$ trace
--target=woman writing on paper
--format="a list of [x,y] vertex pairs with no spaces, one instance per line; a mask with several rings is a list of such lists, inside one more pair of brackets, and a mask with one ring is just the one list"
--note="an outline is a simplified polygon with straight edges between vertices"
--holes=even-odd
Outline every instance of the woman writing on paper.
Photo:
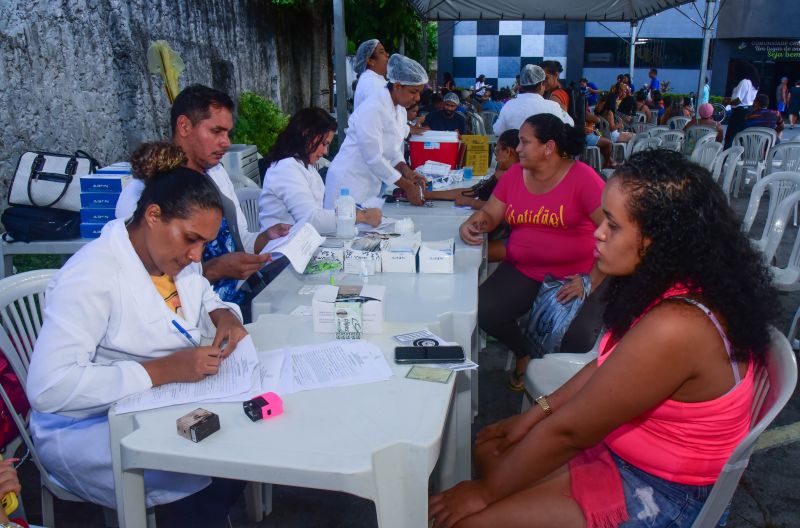
[[419,101],[421,92],[428,80],[427,73],[419,63],[403,55],[395,54],[390,57],[388,64],[388,84],[385,88],[371,96],[358,107],[350,117],[344,142],[328,170],[324,198],[325,208],[332,209],[343,188],[347,188],[357,203],[364,203],[367,199],[380,196],[382,185],[397,186],[405,191],[409,201],[416,206],[424,203],[422,192],[426,183],[423,177],[406,164],[403,156],[404,138],[408,134],[407,109]]
[[[220,365],[246,334],[238,307],[221,301],[202,274],[199,262],[204,244],[216,236],[223,214],[218,191],[208,177],[181,166],[186,162],[181,150],[167,143],[141,146],[132,157],[133,170],[146,181],[134,215],[127,224],[120,218],[105,225],[100,238],[80,249],[53,278],[47,289],[43,325],[32,356],[26,390],[32,406],[31,432],[43,465],[68,490],[89,501],[113,508],[115,504],[107,414],[110,406],[128,396],[171,382],[196,382],[216,373]],[[221,526],[229,508],[241,491],[242,483],[205,477],[145,470],[147,507],[177,501],[163,509],[171,521],[166,525]],[[198,341],[202,335],[216,335],[209,346],[195,347],[174,325],[175,321]]]
[[[314,165],[326,154],[336,129],[336,122],[329,113],[320,108],[305,108],[293,115],[287,126],[279,135],[267,158],[268,168],[265,172],[262,191],[259,200],[259,216],[261,225],[271,226],[277,223],[296,224],[306,220],[320,233],[336,233],[336,218],[334,209],[323,209],[324,184]],[[381,209],[356,210],[356,222],[376,226],[381,223]]]

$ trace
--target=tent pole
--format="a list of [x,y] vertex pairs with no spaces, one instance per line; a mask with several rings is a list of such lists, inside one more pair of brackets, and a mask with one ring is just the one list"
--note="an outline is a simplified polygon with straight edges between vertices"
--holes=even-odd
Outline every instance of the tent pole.
[[705,83],[705,79],[707,68],[710,45],[712,20],[715,6],[715,0],[706,0],[706,9],[703,24],[703,44],[698,83],[698,88],[696,94],[696,99],[698,103],[695,106],[695,117],[699,119],[699,102]]
[[428,41],[427,37],[428,29],[428,22],[425,18],[421,22],[421,35],[422,39],[421,44],[421,55],[422,55],[420,63],[427,72],[428,68]]
[[337,83],[336,110],[338,137],[338,145],[342,145],[345,137],[344,132],[348,117],[347,103],[348,87],[346,60],[346,51],[347,42],[345,30],[345,17],[343,0],[333,0],[334,22],[334,36],[335,72]]
[[635,86],[634,80],[635,52],[635,47],[637,38],[638,26],[638,21],[632,21],[631,24],[630,35],[629,58],[629,74],[631,81]]

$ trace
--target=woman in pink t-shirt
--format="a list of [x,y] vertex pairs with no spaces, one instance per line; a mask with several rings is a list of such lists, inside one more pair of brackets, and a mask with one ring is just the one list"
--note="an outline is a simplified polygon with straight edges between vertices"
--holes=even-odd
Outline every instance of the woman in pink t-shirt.
[[707,170],[672,151],[651,150],[632,155],[609,180],[602,193],[603,223],[595,230],[597,265],[608,277],[608,302],[603,318],[608,329],[600,345],[599,356],[551,395],[538,397],[530,411],[493,424],[478,433],[474,453],[480,479],[463,482],[429,500],[429,513],[435,528],[520,527],[691,528],[727,459],[750,428],[756,370],[763,363],[769,344],[769,326],[777,310],[769,272],[740,229],[738,219]]
[[[515,372],[510,382],[511,389],[522,390],[521,378],[532,354],[538,353],[520,330],[517,319],[529,310],[547,273],[559,279],[573,278],[559,293],[559,300],[564,302],[584,294],[580,274],[590,274],[593,292],[604,276],[595,268],[593,231],[602,220],[600,202],[603,180],[587,165],[571,158],[583,151],[584,142],[583,133],[549,114],[538,114],[528,118],[519,130],[519,164],[511,167],[497,185],[488,203],[463,223],[460,229],[461,238],[468,244],[480,244],[483,233],[492,232],[504,219],[511,229],[505,260],[479,288],[479,327],[506,345],[517,357]],[[594,316],[595,322],[583,321],[580,313],[571,326],[586,328],[585,350],[590,349],[600,325],[599,317]],[[596,314],[598,310],[584,309],[583,314]]]

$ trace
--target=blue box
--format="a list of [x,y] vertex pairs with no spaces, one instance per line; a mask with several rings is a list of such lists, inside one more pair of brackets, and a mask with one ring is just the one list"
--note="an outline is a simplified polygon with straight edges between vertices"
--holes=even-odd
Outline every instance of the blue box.
[[80,232],[81,238],[92,239],[97,238],[101,235],[101,231],[105,224],[97,223],[81,223],[80,228]]
[[80,213],[81,223],[95,223],[104,224],[115,219],[115,209],[109,208],[90,208],[86,209],[81,209]]
[[96,192],[88,193],[82,192],[80,197],[81,207],[82,209],[87,208],[91,208],[95,209],[99,208],[104,209],[115,209],[120,194],[113,192]]
[[131,179],[130,173],[116,173],[99,174],[86,175],[80,177],[80,189],[82,193],[120,193]]

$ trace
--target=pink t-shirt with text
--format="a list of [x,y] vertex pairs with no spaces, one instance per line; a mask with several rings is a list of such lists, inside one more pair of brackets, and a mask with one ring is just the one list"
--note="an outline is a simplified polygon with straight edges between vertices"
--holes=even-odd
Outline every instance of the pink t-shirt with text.
[[539,195],[533,194],[525,187],[522,168],[519,164],[513,165],[498,183],[493,194],[497,199],[506,204],[505,219],[512,229],[507,246],[506,259],[525,275],[537,281],[542,281],[547,273],[559,278],[590,271],[594,261],[593,252],[595,245],[593,234],[596,227],[590,216],[600,205],[604,182],[589,166],[579,161],[575,161],[561,182],[549,192]]

